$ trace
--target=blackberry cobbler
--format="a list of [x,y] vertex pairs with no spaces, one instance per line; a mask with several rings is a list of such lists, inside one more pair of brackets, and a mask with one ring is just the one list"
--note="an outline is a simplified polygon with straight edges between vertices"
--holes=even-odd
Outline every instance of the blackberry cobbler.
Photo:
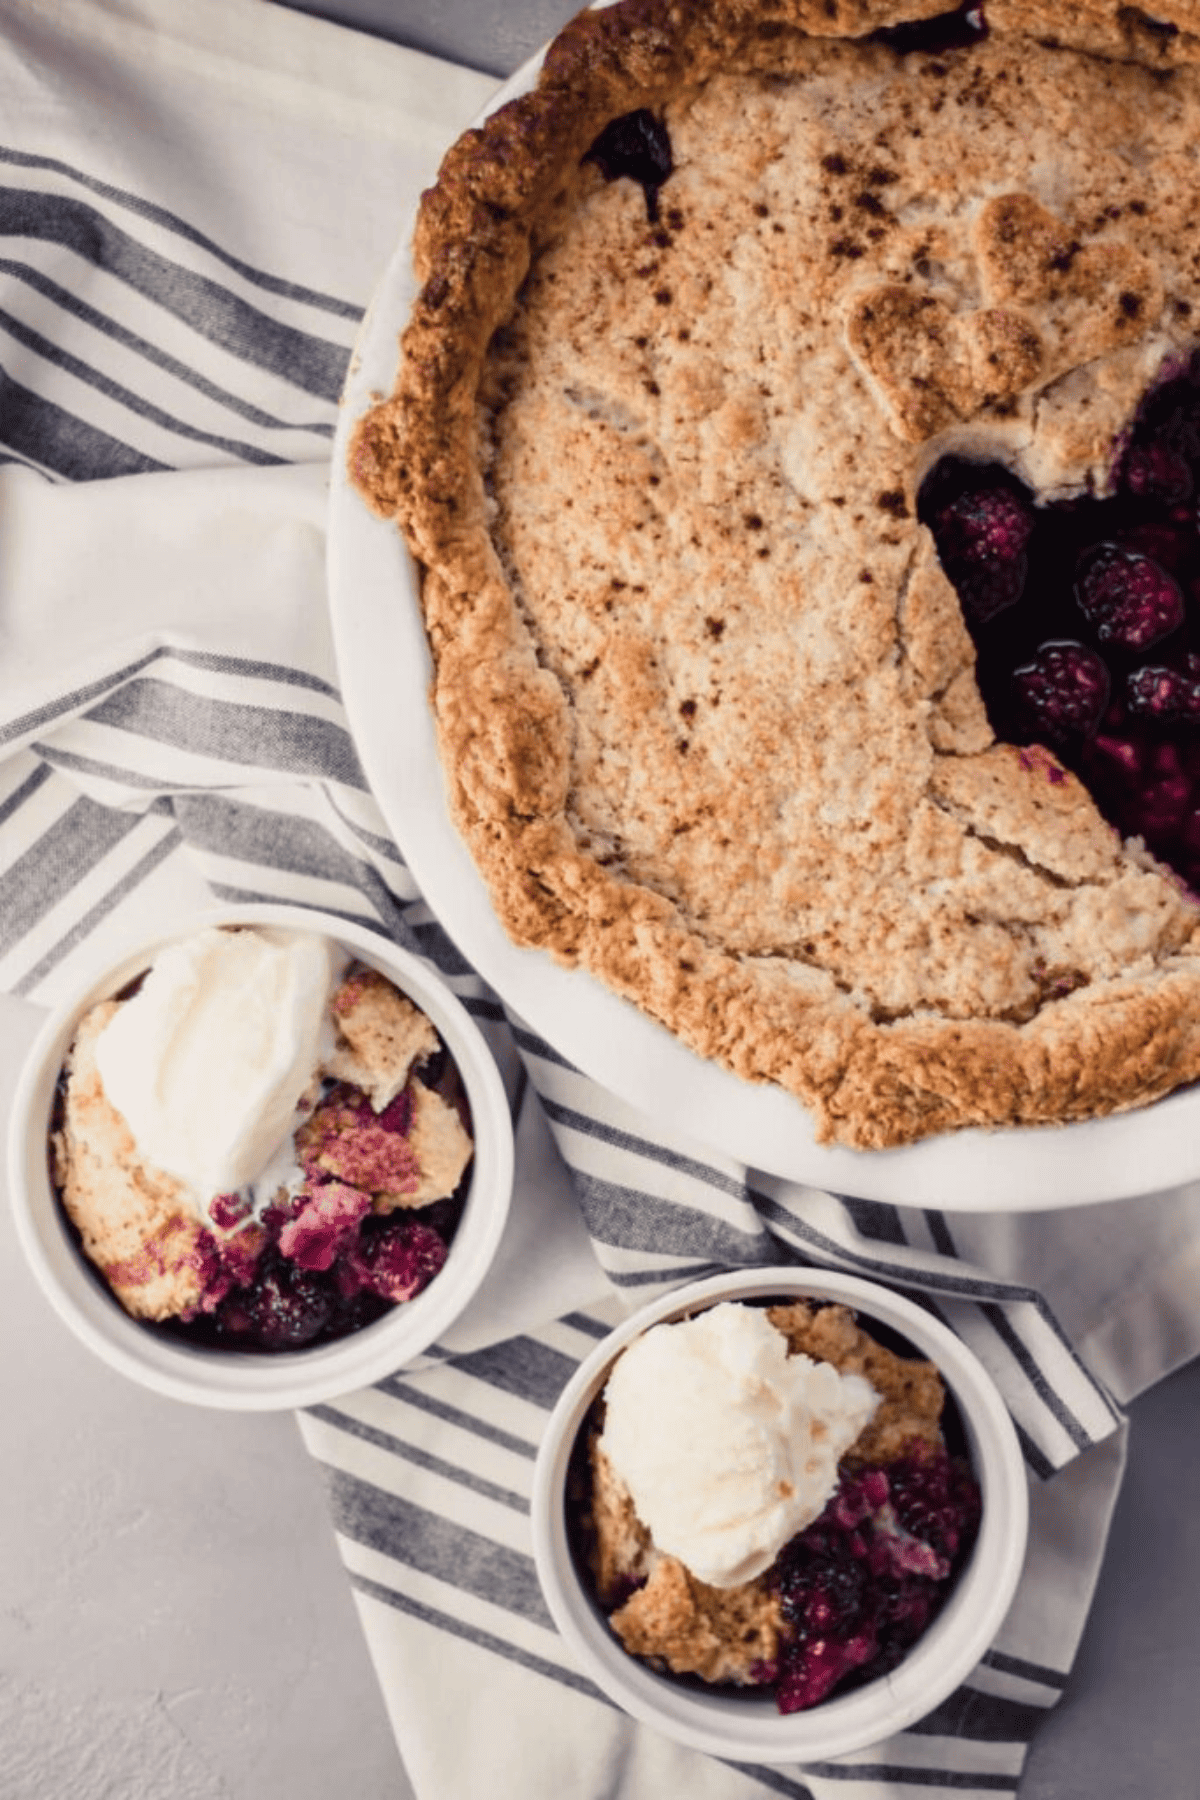
[[412,244],[419,285],[393,390],[357,423],[348,467],[366,501],[402,529],[418,565],[448,803],[511,938],[592,974],[738,1077],[783,1086],[810,1112],[818,1141],[880,1149],[967,1127],[1055,1125],[1146,1105],[1200,1077],[1200,649],[1195,499],[1200,232],[1194,148],[1200,128],[1200,33],[1192,4],[990,0],[946,14],[937,0],[620,0],[574,19],[550,48],[536,84],[453,145],[421,207]]
[[[380,972],[353,964],[315,997],[324,1014],[311,1063],[302,1063],[292,1124],[262,1169],[256,1167],[237,1190],[208,1194],[153,1160],[108,1090],[101,1066],[106,1031],[138,994],[139,984],[92,1008],[79,1023],[60,1082],[50,1145],[56,1190],[86,1256],[124,1309],[152,1329],[203,1347],[256,1352],[293,1351],[345,1337],[417,1296],[441,1271],[463,1210],[473,1149],[470,1112],[459,1072],[428,1018]],[[169,1042],[162,1056],[180,1054]]]
[[[793,1485],[789,1453],[803,1483],[824,1454],[801,1530],[759,1530],[760,1555],[745,1561],[748,1577],[691,1567],[683,1532],[648,1483],[644,1468],[611,1433],[614,1370],[582,1431],[570,1472],[567,1505],[575,1554],[585,1580],[625,1649],[662,1673],[752,1692],[770,1690],[781,1713],[800,1711],[889,1673],[934,1621],[971,1553],[981,1519],[981,1496],[938,1370],[879,1325],[865,1329],[845,1306],[800,1301],[767,1306],[764,1316],[781,1342],[775,1379],[847,1376],[875,1395],[864,1424],[851,1423],[839,1454],[837,1399],[789,1414],[790,1443],[776,1467],[752,1432],[718,1456],[716,1497],[697,1502],[696,1552],[709,1557],[722,1529],[744,1530],[755,1504],[769,1511]],[[728,1498],[757,1450],[764,1470],[752,1501],[742,1489]],[[750,1362],[744,1342],[731,1358],[741,1380]],[[667,1522],[657,1536],[638,1506]],[[703,1434],[704,1424],[692,1414],[682,1426]],[[750,1387],[745,1402],[753,1409],[758,1393]],[[699,1487],[711,1471],[693,1472]]]

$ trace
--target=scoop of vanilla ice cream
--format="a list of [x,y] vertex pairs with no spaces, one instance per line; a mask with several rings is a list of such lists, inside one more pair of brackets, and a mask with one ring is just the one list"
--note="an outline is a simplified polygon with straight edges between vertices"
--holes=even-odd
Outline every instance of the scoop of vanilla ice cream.
[[623,1351],[605,1388],[605,1422],[599,1446],[629,1491],[636,1511],[658,1550],[675,1556],[700,1580],[717,1588],[739,1585],[768,1568],[786,1542],[818,1517],[837,1485],[839,1459],[862,1432],[881,1399],[865,1378],[788,1351],[787,1342],[761,1308],[724,1302],[688,1320],[654,1326]]
[[291,1131],[297,1104],[317,1068],[327,999],[341,955],[328,940],[315,934],[259,929],[209,928],[160,952],[136,994],[120,1006],[96,1042],[96,1061],[106,1096],[129,1125],[142,1159],[179,1180],[202,1218],[212,1196],[236,1191],[259,1174]]

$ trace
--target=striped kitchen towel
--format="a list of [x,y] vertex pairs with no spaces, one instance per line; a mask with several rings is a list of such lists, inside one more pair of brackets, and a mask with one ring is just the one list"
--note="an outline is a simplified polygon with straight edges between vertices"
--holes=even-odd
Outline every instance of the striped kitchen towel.
[[[954,1215],[855,1201],[762,1175],[669,1132],[597,1087],[501,1004],[463,960],[421,898],[363,777],[338,688],[323,583],[324,509],[338,390],[375,274],[440,149],[489,96],[490,80],[252,0],[134,0],[73,10],[9,0],[0,45],[0,910],[0,983],[30,1001],[50,1001],[97,950],[212,899],[291,899],[368,923],[431,960],[486,1027],[508,1077],[519,1143],[518,1202],[495,1281],[421,1365],[302,1417],[304,1438],[328,1480],[331,1516],[405,1762],[421,1800],[626,1797],[647,1800],[682,1789],[721,1800],[759,1793],[880,1800],[951,1787],[961,1794],[1013,1793],[1036,1718],[1061,1692],[1082,1627],[1122,1469],[1122,1401],[1196,1351],[1200,1202],[1191,1190],[1110,1208],[1033,1219]],[[577,1362],[613,1318],[653,1291],[728,1266],[808,1261],[886,1279],[917,1293],[976,1349],[1007,1397],[1029,1464],[1034,1524],[1028,1572],[999,1641],[959,1693],[918,1726],[866,1755],[808,1769],[737,1768],[680,1750],[614,1712],[579,1672],[551,1627],[533,1576],[526,1515],[532,1460],[549,1408]]]

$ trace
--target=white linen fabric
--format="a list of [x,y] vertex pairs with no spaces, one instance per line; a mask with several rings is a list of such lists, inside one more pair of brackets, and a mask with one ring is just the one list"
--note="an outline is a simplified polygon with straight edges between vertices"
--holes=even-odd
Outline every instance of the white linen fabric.
[[[864,1202],[765,1176],[663,1130],[586,1079],[491,995],[425,907],[362,775],[338,687],[323,586],[325,492],[340,383],[376,272],[441,149],[492,93],[492,80],[254,0],[119,0],[71,9],[7,0],[0,46],[0,986],[37,1003],[54,1000],[86,960],[212,900],[287,899],[369,923],[435,964],[485,1028],[506,1074],[518,1136],[517,1202],[498,1265],[466,1318],[417,1366],[300,1418],[304,1438],[328,1481],[331,1516],[403,1757],[421,1800],[709,1796],[717,1800],[760,1794],[888,1800],[951,1788],[963,1795],[1015,1793],[1030,1732],[1066,1682],[1100,1560],[1124,1456],[1123,1402],[1200,1349],[1200,1186],[1101,1208],[1027,1217],[950,1214]],[[1029,1463],[1033,1527],[1028,1569],[999,1640],[961,1690],[916,1727],[865,1754],[810,1768],[737,1767],[683,1751],[617,1713],[581,1674],[552,1628],[533,1573],[526,1514],[533,1457],[550,1407],[577,1362],[616,1317],[660,1288],[731,1266],[800,1261],[876,1276],[916,1293],[974,1347],[1005,1393]]]

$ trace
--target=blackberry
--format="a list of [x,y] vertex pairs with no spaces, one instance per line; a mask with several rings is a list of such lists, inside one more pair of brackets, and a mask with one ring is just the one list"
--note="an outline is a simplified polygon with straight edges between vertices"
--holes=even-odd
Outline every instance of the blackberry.
[[441,1237],[427,1225],[405,1220],[363,1239],[357,1254],[357,1266],[365,1285],[392,1302],[408,1301],[423,1290],[444,1265],[448,1249]]
[[324,1331],[334,1308],[334,1292],[326,1277],[302,1270],[271,1249],[266,1252],[252,1285],[232,1297],[247,1323],[248,1333],[259,1348],[275,1351],[297,1349],[313,1341]]
[[1013,683],[1019,705],[1040,729],[1054,740],[1094,735],[1103,718],[1112,688],[1109,670],[1100,656],[1085,645],[1069,641],[1042,644],[1031,662],[1014,670]]
[[1184,599],[1178,583],[1172,575],[1150,557],[1116,543],[1102,543],[1085,556],[1076,584],[1077,603],[1103,645],[1115,645],[1126,651],[1140,652],[1177,630],[1184,618]]
[[1027,547],[1033,524],[1032,512],[1022,499],[1007,486],[965,490],[943,508],[932,526],[941,559],[958,593],[965,612],[977,623],[984,623],[1020,599],[1027,579]]

